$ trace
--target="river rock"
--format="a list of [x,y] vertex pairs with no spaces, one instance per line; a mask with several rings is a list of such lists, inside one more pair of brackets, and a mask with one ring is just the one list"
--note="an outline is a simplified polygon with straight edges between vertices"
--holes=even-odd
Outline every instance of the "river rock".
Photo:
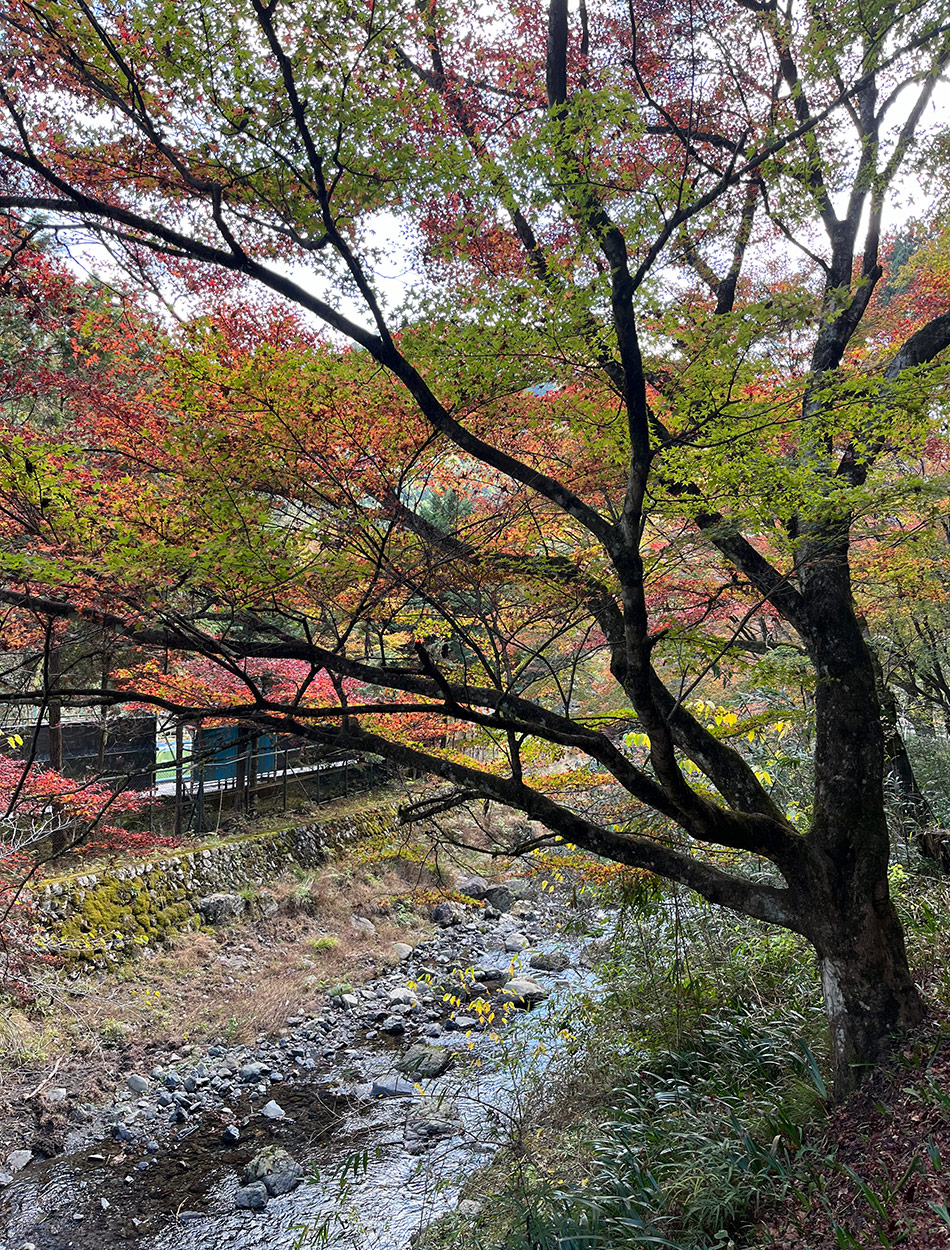
[[506,885],[497,885],[489,888],[483,896],[488,905],[501,913],[509,911],[515,900],[512,892]]
[[458,892],[470,898],[479,899],[483,899],[490,887],[486,879],[477,875],[475,875],[460,882],[457,888]]
[[138,1073],[132,1073],[126,1079],[126,1086],[132,1092],[138,1094],[144,1093],[149,1088],[149,1081]]
[[8,1170],[14,1174],[20,1171],[28,1165],[34,1158],[32,1150],[27,1149],[21,1149],[11,1152],[7,1157],[6,1162]]
[[373,922],[364,917],[352,916],[350,919],[350,925],[351,929],[361,936],[366,938],[370,938],[376,935],[376,927]]
[[276,1101],[270,1099],[261,1109],[261,1114],[265,1117],[271,1119],[280,1119],[284,1118],[286,1114]]
[[503,998],[516,1006],[530,1006],[543,1000],[549,995],[549,991],[535,982],[525,978],[514,978],[506,983],[501,993]]
[[509,971],[507,966],[503,967],[490,962],[486,962],[478,966],[477,970],[479,982],[486,986],[501,985],[508,979]]
[[513,932],[506,936],[504,945],[506,952],[513,953],[518,953],[526,949],[529,945],[528,939],[521,933]]
[[414,1084],[400,1076],[398,1072],[392,1072],[373,1080],[371,1096],[375,1098],[392,1097],[413,1097],[416,1092]]
[[461,923],[464,918],[464,910],[455,902],[445,901],[434,906],[430,914],[430,919],[441,927],[450,927]]
[[418,998],[415,992],[407,987],[397,987],[389,991],[388,996],[388,1001],[392,1004],[405,1004],[411,1006],[417,1003]]
[[531,967],[540,971],[561,972],[570,967],[571,961],[567,955],[561,952],[541,952],[531,956],[529,963]]
[[445,1023],[445,1027],[447,1031],[460,1031],[464,1032],[477,1027],[480,1022],[476,1018],[464,1015],[460,1015],[449,1018]]
[[445,1073],[455,1060],[456,1056],[453,1052],[443,1047],[420,1045],[413,1045],[395,1065],[396,1071],[422,1079],[434,1079]]
[[407,1123],[405,1133],[406,1138],[429,1139],[451,1135],[458,1129],[458,1123],[450,1119],[426,1116],[411,1120]]
[[275,914],[279,909],[279,903],[277,898],[272,891],[264,889],[258,892],[255,901],[258,908],[262,916],[269,917]]
[[404,961],[412,955],[413,951],[413,947],[406,943],[398,942],[393,942],[391,948],[393,953],[400,961]]
[[242,917],[246,906],[244,898],[237,894],[227,893],[216,893],[199,899],[197,906],[203,920],[209,924],[220,924]]
[[261,1062],[251,1062],[242,1066],[239,1070],[238,1074],[239,1078],[242,1082],[249,1083],[259,1080],[267,1069],[267,1065]]
[[245,1167],[242,1176],[243,1186],[248,1187],[258,1182],[263,1183],[269,1196],[278,1196],[289,1192],[300,1183],[303,1172],[301,1165],[284,1149],[277,1145],[270,1145],[261,1150]]
[[269,1195],[266,1186],[260,1182],[238,1188],[235,1194],[235,1205],[236,1209],[262,1210],[266,1207]]
[[516,900],[508,914],[513,918],[521,920],[532,920],[537,917],[536,904],[526,900]]
[[607,939],[595,939],[585,944],[581,952],[579,961],[582,968],[595,969],[608,958],[610,952],[611,944]]

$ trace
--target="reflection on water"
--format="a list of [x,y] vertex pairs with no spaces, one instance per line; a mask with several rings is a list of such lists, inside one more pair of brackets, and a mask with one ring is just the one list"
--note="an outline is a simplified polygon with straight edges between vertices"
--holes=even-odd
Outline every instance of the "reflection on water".
[[[554,1081],[564,1052],[557,1022],[569,1014],[571,996],[592,989],[593,975],[576,968],[559,974],[529,973],[554,991],[549,999],[529,1013],[518,1015],[499,1037],[453,1034],[439,1040],[459,1050],[459,1063],[440,1079],[424,1082],[412,1098],[368,1100],[370,1085],[348,1088],[346,1097],[334,1096],[332,1086],[287,1088],[281,1096],[288,1120],[274,1124],[254,1118],[238,1151],[224,1150],[216,1133],[196,1134],[155,1156],[147,1170],[139,1170],[140,1153],[128,1157],[93,1149],[31,1168],[7,1192],[11,1213],[1,1250],[18,1250],[26,1242],[41,1250],[108,1250],[125,1243],[136,1250],[280,1250],[319,1245],[356,1250],[399,1250],[426,1223],[455,1207],[463,1179],[491,1156],[510,1133],[524,1104],[541,1083]],[[262,1212],[237,1211],[233,1201],[253,1134],[282,1143],[315,1174],[292,1193],[272,1199]],[[347,1060],[370,1080],[390,1070],[393,1052],[364,1045]],[[568,945],[561,939],[538,944],[533,950],[566,951],[576,959],[581,941]]]

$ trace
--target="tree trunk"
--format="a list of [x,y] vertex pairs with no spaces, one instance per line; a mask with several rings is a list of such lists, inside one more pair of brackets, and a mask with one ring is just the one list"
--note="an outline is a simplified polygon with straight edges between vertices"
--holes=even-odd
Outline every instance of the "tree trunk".
[[902,930],[885,887],[877,898],[859,899],[845,911],[829,898],[811,936],[818,953],[823,995],[832,1043],[835,1095],[842,1096],[859,1084],[868,1070],[881,1062],[891,1046],[894,1033],[916,1026],[924,1017],[926,1008],[909,970]]
[[796,891],[805,930],[817,951],[832,1046],[836,1096],[849,1092],[887,1054],[894,1032],[912,1027],[923,1019],[926,1008],[909,971],[902,929],[890,898],[888,878],[890,843],[884,796],[886,718],[882,705],[878,666],[854,612],[847,559],[846,526],[842,523],[838,530],[800,547],[802,584],[809,597],[809,647],[818,675],[815,697],[816,731],[814,815]]

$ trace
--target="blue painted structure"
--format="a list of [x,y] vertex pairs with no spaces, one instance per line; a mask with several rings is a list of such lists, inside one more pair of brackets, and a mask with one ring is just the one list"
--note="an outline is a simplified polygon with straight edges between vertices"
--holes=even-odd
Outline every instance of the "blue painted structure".
[[[203,765],[205,782],[235,780],[237,775],[239,729],[235,726],[222,726],[204,729],[201,734],[200,759],[193,764],[193,776]],[[276,738],[271,735],[260,735],[257,739],[257,775],[275,773],[277,766],[277,751]],[[247,755],[252,747],[252,741],[248,736],[241,744],[242,754]]]

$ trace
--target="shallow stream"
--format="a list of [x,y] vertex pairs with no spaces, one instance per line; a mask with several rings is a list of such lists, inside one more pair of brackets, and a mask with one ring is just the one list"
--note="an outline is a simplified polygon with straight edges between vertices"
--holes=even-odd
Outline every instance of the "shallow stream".
[[[238,1143],[222,1141],[221,1120],[205,1114],[148,1148],[109,1137],[55,1159],[29,1164],[1,1194],[7,1215],[0,1215],[1,1250],[107,1250],[124,1244],[143,1250],[275,1250],[321,1245],[359,1250],[402,1250],[425,1224],[456,1207],[463,1179],[489,1160],[517,1121],[520,1104],[541,1082],[557,1080],[559,1025],[574,994],[592,989],[593,975],[580,966],[581,947],[591,934],[565,936],[545,922],[530,947],[518,958],[517,970],[548,988],[551,996],[529,1012],[516,1012],[497,1038],[478,1030],[442,1032],[437,1043],[458,1052],[457,1062],[442,1078],[418,1082],[410,1097],[372,1097],[372,1082],[388,1073],[411,1039],[383,1038],[354,1021],[349,1043],[295,1082],[272,1090],[285,1116],[268,1120],[252,1097],[231,1107],[233,1122],[241,1126]],[[234,1209],[241,1170],[262,1146],[273,1143],[283,1146],[304,1166],[306,1180],[292,1192],[270,1200],[263,1212]],[[529,968],[530,956],[557,951],[572,961],[564,972],[548,973]],[[497,962],[497,934],[489,934],[484,954]],[[601,932],[607,919],[600,913],[593,932]]]

